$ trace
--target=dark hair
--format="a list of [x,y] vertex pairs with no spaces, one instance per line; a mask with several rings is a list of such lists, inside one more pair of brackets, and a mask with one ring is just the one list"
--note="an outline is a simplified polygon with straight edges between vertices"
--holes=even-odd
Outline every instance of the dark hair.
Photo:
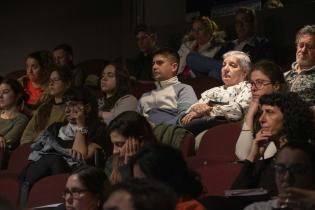
[[136,26],[135,30],[135,34],[136,36],[139,32],[143,32],[147,34],[152,35],[152,34],[156,35],[156,32],[154,28],[145,24],[140,24]]
[[51,72],[51,67],[55,67],[53,58],[52,53],[46,50],[40,50],[42,51],[37,51],[32,53],[27,56],[27,58],[32,58],[36,60],[39,64],[42,67],[43,71],[47,72],[49,76],[50,70]]
[[[106,187],[109,186],[109,182],[107,177],[104,172],[104,171],[98,168],[86,165],[85,165],[81,167],[72,172],[71,175],[77,175],[79,179],[79,180],[85,189],[94,194],[97,198],[103,202]],[[102,208],[102,206],[99,207]]]
[[57,71],[55,72],[57,72],[60,79],[61,80],[64,82],[69,83],[71,83],[72,79],[72,75],[71,70],[68,66],[64,66],[60,67],[55,66],[52,70],[51,72]]
[[133,210],[174,210],[176,206],[176,197],[174,192],[167,186],[162,183],[153,180],[147,179],[132,179],[113,185],[106,194],[105,199],[105,204],[109,197],[116,192],[126,192],[130,194],[131,198],[130,202],[133,206]]
[[250,72],[249,76],[251,76],[252,73],[256,71],[260,71],[261,72],[268,77],[272,84],[278,84],[280,88],[279,87],[279,92],[284,92],[286,89],[286,83],[283,74],[283,72],[279,66],[273,62],[268,60],[261,60],[253,65]]
[[[299,141],[299,139],[290,139],[289,142],[282,147],[277,154],[277,156],[286,148],[288,148],[292,150],[300,150],[306,154],[309,157],[311,165],[311,169],[313,173],[314,177],[315,175],[315,148],[314,144],[307,142]],[[315,180],[315,177],[314,178]]]
[[235,15],[241,14],[245,14],[249,19],[249,20],[253,25],[253,26],[255,25],[257,20],[256,19],[256,14],[254,10],[249,8],[243,7],[239,8],[236,11]]
[[29,96],[25,91],[21,83],[14,79],[8,78],[3,78],[0,82],[0,84],[5,84],[9,85],[14,93],[17,100],[16,101],[17,105],[19,106],[21,105],[28,100]]
[[199,180],[199,176],[195,173],[189,170],[182,154],[180,150],[174,148],[168,145],[162,144],[158,144],[153,146],[147,147],[138,152],[132,159],[131,162],[133,166],[138,165],[143,173],[147,176],[146,177],[155,179],[164,183],[171,187],[176,192],[178,197],[184,197],[189,196],[195,198],[201,195],[203,187]]
[[90,105],[91,109],[88,116],[87,122],[89,126],[92,126],[98,118],[98,111],[97,100],[95,95],[89,88],[85,87],[74,87],[70,88],[65,92],[63,96],[63,100],[65,103],[69,101],[77,101],[81,102],[85,105]]
[[71,46],[67,44],[61,44],[57,46],[52,50],[55,51],[61,49],[67,53],[68,55],[73,56],[73,50]]
[[[130,83],[129,74],[127,69],[125,65],[121,62],[117,62],[113,61],[106,65],[104,69],[109,65],[110,65],[114,66],[115,70],[116,83],[116,87],[114,92],[112,96],[108,98],[104,97],[107,99],[105,100],[104,101],[104,106],[101,107],[103,111],[109,111],[113,108],[115,104],[121,97],[130,93]],[[104,92],[103,94],[106,96],[106,95]]]
[[301,141],[307,141],[311,138],[311,133],[313,130],[312,123],[311,118],[312,120],[312,114],[309,107],[307,103],[302,100],[296,93],[291,92],[287,93],[273,93],[264,95],[260,97],[260,105],[264,105],[277,106],[281,111],[283,115],[283,126],[279,133],[280,136],[284,136],[288,140],[295,139]]
[[156,143],[156,138],[153,133],[152,129],[149,123],[146,119],[145,117],[134,111],[127,111],[120,114],[115,118],[111,121],[108,127],[108,134],[109,134],[114,131],[116,131],[120,134],[126,138],[131,137],[141,138],[139,139],[143,141],[144,145],[148,145]]
[[157,55],[162,55],[167,57],[173,61],[175,63],[179,64],[180,58],[178,52],[174,49],[166,47],[158,49],[155,51],[154,51],[152,55],[153,57]]

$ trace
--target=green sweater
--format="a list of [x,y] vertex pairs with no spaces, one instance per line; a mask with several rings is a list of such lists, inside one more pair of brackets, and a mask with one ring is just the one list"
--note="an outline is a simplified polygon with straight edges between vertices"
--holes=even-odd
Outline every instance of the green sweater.
[[[49,102],[42,104],[34,113],[33,117],[32,117],[23,133],[21,140],[21,145],[26,143],[30,143],[34,142],[39,134],[50,125],[55,122],[62,122],[65,120],[64,105],[64,104],[48,104],[53,102],[49,100]],[[44,115],[48,115],[45,120],[43,120],[39,119]]]
[[29,120],[27,116],[21,113],[18,113],[18,114],[15,118],[11,119],[6,119],[0,118],[0,135],[4,137],[5,140],[8,147],[8,148],[13,149],[19,145],[20,139],[22,134],[24,130],[27,125],[28,121]]

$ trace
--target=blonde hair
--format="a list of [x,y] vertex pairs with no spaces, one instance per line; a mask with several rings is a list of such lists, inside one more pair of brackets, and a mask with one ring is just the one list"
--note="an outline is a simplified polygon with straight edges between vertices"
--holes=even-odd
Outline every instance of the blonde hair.
[[[210,38],[210,41],[214,44],[222,44],[226,41],[224,40],[225,36],[226,36],[224,31],[220,31],[218,25],[212,20],[209,17],[205,16],[201,16],[194,19],[193,18],[192,24],[196,22],[199,22],[203,24],[201,25],[204,25],[207,32]],[[195,39],[194,38],[191,30],[186,36],[184,36],[183,42],[191,41]]]

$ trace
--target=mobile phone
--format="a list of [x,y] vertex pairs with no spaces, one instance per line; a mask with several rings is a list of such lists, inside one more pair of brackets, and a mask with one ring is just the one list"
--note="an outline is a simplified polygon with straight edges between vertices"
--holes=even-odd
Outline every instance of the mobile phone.
[[229,103],[227,102],[223,102],[219,101],[209,100],[207,104],[210,105],[226,105]]

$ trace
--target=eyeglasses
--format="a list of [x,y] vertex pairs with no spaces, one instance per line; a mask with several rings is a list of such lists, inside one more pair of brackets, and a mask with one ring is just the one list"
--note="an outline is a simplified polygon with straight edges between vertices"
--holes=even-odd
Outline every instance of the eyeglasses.
[[85,189],[73,188],[70,188],[72,189],[66,188],[62,194],[62,198],[65,199],[67,195],[69,195],[73,198],[75,199],[79,199],[81,196],[81,194],[89,190]]
[[270,84],[274,84],[270,81],[266,80],[258,80],[254,81],[249,81],[248,80],[247,85],[251,87],[251,88],[254,87],[257,89],[261,89],[265,86]]
[[302,174],[308,171],[310,167],[308,165],[298,164],[293,165],[289,166],[288,167],[283,164],[276,164],[274,165],[275,171],[278,175],[282,176],[286,174],[286,172],[288,172],[292,175]]

